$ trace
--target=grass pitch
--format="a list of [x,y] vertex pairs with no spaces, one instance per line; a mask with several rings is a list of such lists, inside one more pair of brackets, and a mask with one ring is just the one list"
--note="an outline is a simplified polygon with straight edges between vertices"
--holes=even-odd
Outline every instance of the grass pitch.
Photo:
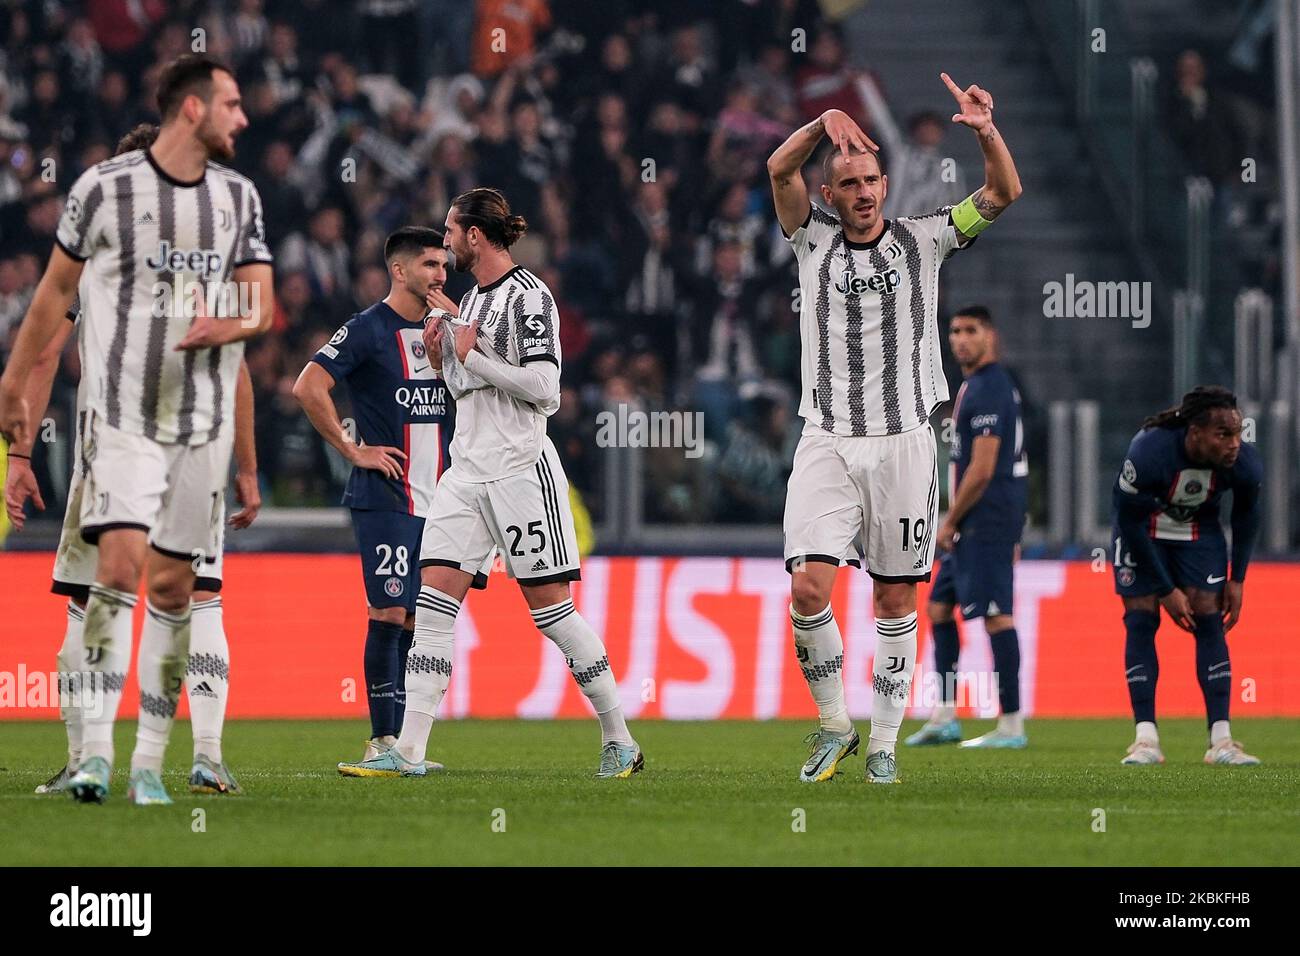
[[[1129,721],[1029,721],[1030,748],[1024,752],[900,748],[900,786],[866,786],[861,755],[841,763],[842,774],[828,784],[806,785],[795,781],[808,724],[788,722],[633,723],[648,767],[629,781],[595,781],[598,735],[593,722],[464,721],[437,724],[429,753],[451,769],[429,779],[346,779],[336,775],[335,762],[358,759],[366,728],[353,722],[232,721],[226,729],[226,757],[247,792],[238,798],[189,795],[185,785],[190,752],[188,724],[176,726],[165,778],[176,805],[141,809],[125,803],[126,768],[135,728],[125,721],[117,730],[119,765],[108,804],[88,806],[31,793],[63,760],[63,729],[58,723],[0,723],[0,865],[410,865],[549,864],[1094,865],[1297,865],[1300,858],[1300,720],[1236,721],[1233,731],[1266,764],[1252,769],[1203,766],[1204,726],[1201,721],[1165,721],[1160,727],[1168,763],[1160,767],[1120,767],[1119,762],[1132,735]],[[971,736],[989,723],[968,721],[963,728]]]

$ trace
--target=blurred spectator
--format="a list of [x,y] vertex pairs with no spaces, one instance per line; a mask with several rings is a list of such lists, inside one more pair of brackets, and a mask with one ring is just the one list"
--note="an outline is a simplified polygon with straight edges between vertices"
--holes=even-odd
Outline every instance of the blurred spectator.
[[334,207],[323,207],[312,215],[306,236],[299,232],[294,232],[286,238],[277,252],[276,263],[278,269],[304,272],[314,296],[327,298],[348,293],[350,252],[344,233],[344,219],[341,211]]
[[844,111],[870,134],[873,121],[858,88],[859,73],[846,62],[843,44],[837,31],[827,25],[817,31],[808,51],[808,62],[797,71],[795,83],[798,105],[804,121],[814,120],[833,107]]
[[719,520],[749,523],[776,523],[782,520],[787,482],[791,471],[798,434],[787,405],[781,398],[761,393],[748,401],[744,411],[729,427],[726,444],[717,464],[717,475],[720,485]]
[[1175,86],[1167,113],[1173,137],[1184,153],[1194,173],[1208,177],[1216,184],[1239,174],[1243,138],[1231,104],[1218,91],[1207,86],[1207,72],[1204,60],[1198,51],[1190,49],[1180,54],[1175,67]]
[[[234,165],[258,185],[268,239],[277,254],[274,331],[246,349],[257,401],[257,437],[265,498],[276,505],[336,504],[347,467],[317,436],[291,395],[292,382],[312,353],[354,312],[383,297],[382,243],[389,231],[408,222],[441,227],[453,197],[476,185],[498,186],[531,225],[515,256],[547,283],[556,298],[565,368],[562,406],[549,427],[572,482],[600,521],[606,458],[594,442],[596,412],[613,402],[653,411],[704,412],[706,439],[697,458],[674,448],[646,449],[646,517],[652,520],[715,520],[744,510],[728,484],[719,495],[718,470],[763,508],[783,463],[780,432],[795,410],[781,383],[798,387],[798,317],[790,305],[796,280],[790,249],[775,226],[764,161],[806,111],[837,105],[867,122],[858,91],[865,76],[848,66],[835,33],[819,28],[817,0],[754,0],[725,4],[552,4],[543,0],[224,0],[219,5],[183,0],[100,0],[86,4],[9,4],[0,13],[6,31],[0,61],[0,353],[6,348],[49,254],[67,186],[136,122],[156,119],[154,92],[163,61],[190,49],[194,24],[202,26],[208,49],[236,65],[249,126],[239,137]],[[55,385],[54,405],[68,408],[79,372],[70,352]],[[791,29],[809,30],[809,54],[790,53]],[[446,291],[457,302],[473,280],[453,271]],[[59,172],[52,183],[40,176],[46,156]],[[770,409],[751,400],[755,388],[769,396]]]
[[487,78],[496,76],[516,62],[530,60],[536,48],[538,34],[551,26],[551,13],[547,0],[477,0],[473,50],[473,71],[481,77]]

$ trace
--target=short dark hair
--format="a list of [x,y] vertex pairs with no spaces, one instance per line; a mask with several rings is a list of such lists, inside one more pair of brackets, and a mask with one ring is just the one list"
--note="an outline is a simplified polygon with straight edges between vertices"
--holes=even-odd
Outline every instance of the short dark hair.
[[[828,145],[823,155],[822,164],[823,182],[828,186],[832,186],[832,167],[834,158],[842,154],[838,145],[832,143]],[[875,157],[880,174],[884,176],[884,169],[883,162],[879,154],[850,147],[850,155],[871,155]]]
[[527,232],[527,222],[523,217],[512,214],[507,200],[499,190],[486,187],[477,187],[457,196],[451,203],[458,224],[465,228],[477,226],[492,245],[504,249],[508,248]]
[[159,129],[155,124],[141,123],[122,136],[116,146],[114,155],[120,155],[124,153],[147,148],[153,144],[157,137]]
[[384,247],[384,261],[389,264],[395,257],[415,255],[430,247],[442,249],[443,245],[443,233],[429,227],[405,226],[398,229],[387,237]]
[[967,306],[956,310],[952,313],[952,318],[961,317],[967,317],[976,319],[982,324],[988,327],[993,327],[994,323],[993,318],[988,308],[979,304]]
[[176,58],[164,67],[159,77],[157,95],[157,104],[160,117],[164,122],[175,116],[186,97],[190,95],[197,95],[206,102],[212,97],[212,78],[215,71],[222,71],[234,76],[233,71],[226,65],[208,54],[196,53],[187,53]]

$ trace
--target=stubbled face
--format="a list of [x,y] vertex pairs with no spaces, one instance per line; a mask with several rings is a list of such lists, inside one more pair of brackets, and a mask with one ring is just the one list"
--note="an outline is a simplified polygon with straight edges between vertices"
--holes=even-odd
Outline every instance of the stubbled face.
[[851,153],[847,159],[837,154],[831,164],[829,181],[821,187],[823,199],[836,210],[846,229],[852,233],[869,233],[880,220],[883,202],[887,193],[887,177],[882,174],[874,153]]
[[981,364],[989,354],[994,344],[994,334],[992,329],[976,318],[968,316],[955,315],[950,322],[949,339],[950,347],[954,356],[963,368],[972,368]]
[[227,161],[232,160],[235,154],[235,139],[248,125],[248,120],[243,110],[239,88],[233,76],[220,69],[212,73],[212,95],[209,101],[203,105],[195,135],[204,146],[211,157]]
[[405,289],[422,302],[429,291],[440,290],[444,287],[446,278],[447,254],[444,249],[436,247],[427,247],[418,254],[405,259],[397,259],[394,263],[394,273]]
[[1194,461],[1222,468],[1231,468],[1236,462],[1241,447],[1242,419],[1240,412],[1235,409],[1220,408],[1212,411],[1208,422],[1202,425],[1193,424],[1188,427],[1186,444],[1189,457]]
[[[462,227],[456,219],[456,211],[453,207],[448,213],[444,225],[444,249],[449,253],[454,270],[460,273],[468,273],[472,271],[477,261],[478,256],[468,231]],[[477,233],[472,226],[471,231]]]

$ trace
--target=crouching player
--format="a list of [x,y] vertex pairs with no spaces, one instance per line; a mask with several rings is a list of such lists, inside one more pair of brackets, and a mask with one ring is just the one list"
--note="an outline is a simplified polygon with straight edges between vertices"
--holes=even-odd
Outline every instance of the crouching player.
[[[1195,636],[1197,674],[1206,705],[1210,744],[1203,759],[1209,764],[1252,765],[1260,762],[1231,737],[1229,722],[1232,676],[1225,632],[1235,626],[1241,615],[1244,581],[1260,520],[1259,505],[1262,470],[1255,447],[1241,442],[1242,420],[1234,394],[1219,386],[1199,386],[1184,396],[1180,405],[1146,419],[1132,442],[1114,487],[1113,567],[1117,592],[1123,600],[1126,635],[1125,669],[1137,736],[1121,763],[1130,765],[1163,764],[1155,716],[1155,695],[1158,666],[1155,641],[1161,605],[1175,624]],[[1220,500],[1226,491],[1233,491],[1231,560],[1219,518]]]

